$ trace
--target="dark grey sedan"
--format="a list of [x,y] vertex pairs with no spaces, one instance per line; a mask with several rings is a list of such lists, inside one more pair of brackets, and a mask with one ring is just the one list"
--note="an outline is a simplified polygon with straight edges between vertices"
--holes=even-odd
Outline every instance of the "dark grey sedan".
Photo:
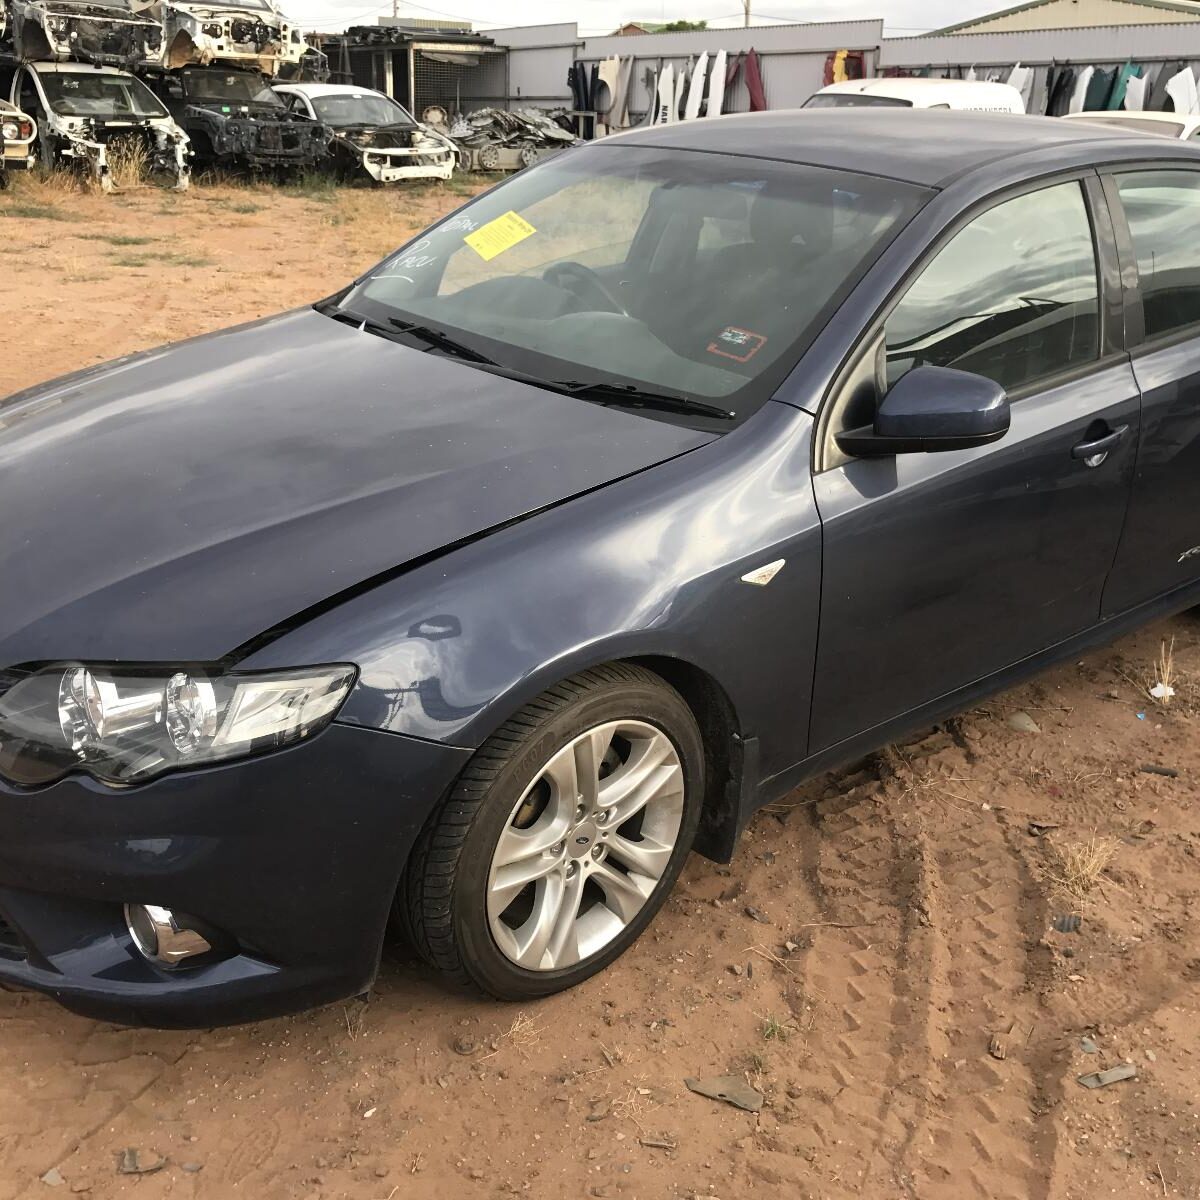
[[45,990],[75,1009],[123,1021],[208,1025],[296,1009],[367,989],[392,915],[435,969],[506,998],[533,998],[580,982],[621,955],[661,907],[690,849],[727,861],[749,816],[800,782],[1072,653],[1200,598],[1200,156],[1190,146],[1056,120],[937,112],[812,110],[658,126],[568,152],[475,199],[331,298],[303,310],[109,364],[13,397],[0,407],[0,981]]

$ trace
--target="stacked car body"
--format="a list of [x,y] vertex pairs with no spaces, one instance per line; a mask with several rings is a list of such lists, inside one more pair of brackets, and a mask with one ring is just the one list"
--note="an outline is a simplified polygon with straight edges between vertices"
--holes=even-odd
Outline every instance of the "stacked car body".
[[177,188],[187,188],[193,165],[273,173],[328,169],[345,178],[359,176],[379,182],[450,178],[459,158],[451,140],[419,123],[395,101],[369,89],[302,83],[324,72],[324,59],[270,0],[207,0],[203,3],[161,0],[0,0],[0,93],[34,128],[30,138],[6,137],[14,158],[37,159],[46,167],[81,167],[107,191],[114,187],[114,156],[134,162],[138,172],[164,176]]

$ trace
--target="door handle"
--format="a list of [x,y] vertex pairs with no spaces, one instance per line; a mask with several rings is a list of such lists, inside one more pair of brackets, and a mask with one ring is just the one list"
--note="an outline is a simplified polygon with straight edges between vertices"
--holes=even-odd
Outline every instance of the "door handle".
[[1128,431],[1129,425],[1123,425],[1114,428],[1109,432],[1100,437],[1078,443],[1071,449],[1071,457],[1076,460],[1081,460],[1089,467],[1097,467],[1102,464],[1109,452],[1119,444]]

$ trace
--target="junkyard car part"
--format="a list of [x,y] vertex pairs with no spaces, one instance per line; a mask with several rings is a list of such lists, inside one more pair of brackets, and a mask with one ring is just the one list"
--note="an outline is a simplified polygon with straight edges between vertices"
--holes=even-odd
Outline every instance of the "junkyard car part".
[[178,191],[189,187],[191,150],[188,137],[144,83],[127,72],[75,63],[39,63],[22,64],[13,75],[12,99],[26,111],[36,113],[38,147],[42,164],[49,170],[62,165],[80,166],[107,192],[114,186],[110,159],[114,153],[122,153],[148,176],[160,175],[170,180]]
[[165,75],[155,82],[160,95],[192,141],[198,163],[256,170],[301,170],[315,167],[326,154],[331,135],[328,127],[288,108],[259,73],[238,68],[188,66]]
[[416,121],[400,104],[380,92],[346,85],[277,83],[274,89],[292,111],[326,125],[333,135],[328,147],[338,174],[346,178],[364,174],[377,182],[389,183],[418,179],[450,179],[458,158],[458,148],[447,136]]
[[129,69],[139,66],[159,66],[161,61],[163,31],[159,21],[134,11],[128,0],[6,0],[7,21],[0,50],[7,49],[18,61],[78,61]]
[[311,51],[294,22],[290,21],[271,0],[153,0],[144,10],[158,15],[165,32],[164,66],[172,70],[191,64],[206,66],[214,63],[246,66],[269,76],[278,75],[289,67],[297,67]]
[[513,111],[485,108],[473,112],[455,121],[448,132],[462,153],[465,167],[471,170],[498,171],[515,171],[576,143],[576,136],[547,114],[535,109],[520,109]]
[[31,150],[37,133],[36,124],[32,117],[4,99],[0,99],[0,184],[3,184],[6,170],[24,170],[32,167],[35,160]]

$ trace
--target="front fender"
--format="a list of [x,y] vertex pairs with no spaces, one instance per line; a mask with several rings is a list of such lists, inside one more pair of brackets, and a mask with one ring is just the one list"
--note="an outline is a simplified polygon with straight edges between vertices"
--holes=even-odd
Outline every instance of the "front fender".
[[[363,590],[293,627],[243,660],[244,669],[348,660],[360,666],[360,679],[338,720],[472,749],[529,700],[554,683],[599,662],[653,655],[681,660],[708,674],[728,696],[743,736],[758,738],[764,777],[797,763],[805,754],[819,603],[820,527],[812,494],[809,445],[812,417],[790,406],[770,403],[738,430],[687,454],[499,530]],[[787,563],[767,587],[742,582],[741,576],[781,557]]]

